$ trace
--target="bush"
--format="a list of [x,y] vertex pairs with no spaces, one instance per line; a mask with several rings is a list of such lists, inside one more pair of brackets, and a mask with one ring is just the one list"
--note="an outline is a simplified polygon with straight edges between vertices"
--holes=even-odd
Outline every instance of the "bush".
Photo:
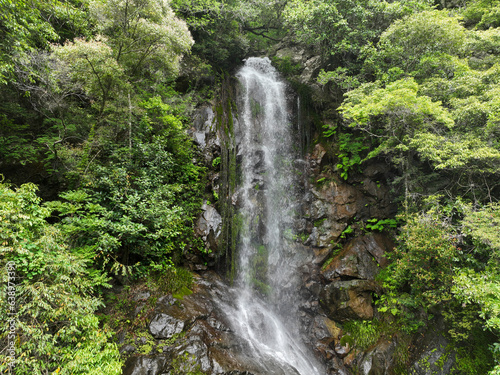
[[[15,366],[16,374],[40,374],[56,371],[61,374],[121,374],[121,364],[117,346],[108,342],[112,333],[99,327],[97,318],[93,313],[103,304],[95,295],[96,288],[108,286],[105,277],[99,272],[89,269],[92,260],[87,252],[70,252],[61,230],[45,221],[49,211],[40,204],[40,200],[36,195],[36,185],[26,184],[14,191],[5,184],[0,184],[0,248],[2,272],[2,293],[6,293],[8,285],[7,280],[12,281],[11,277],[15,274],[17,312],[15,316],[16,331],[15,348],[17,360]],[[7,301],[3,299],[0,310],[0,320],[9,321],[13,317],[8,315]],[[0,339],[3,347],[7,347],[8,332],[5,324],[0,329]],[[0,370],[5,371],[9,363],[3,352],[0,357]]]

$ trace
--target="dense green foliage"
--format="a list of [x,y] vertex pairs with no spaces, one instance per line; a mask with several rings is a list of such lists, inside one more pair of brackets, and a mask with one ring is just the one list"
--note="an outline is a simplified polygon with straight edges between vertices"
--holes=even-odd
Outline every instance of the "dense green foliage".
[[[6,264],[12,261],[15,265],[13,271],[15,290],[16,316],[7,315],[11,311],[6,299],[2,299],[0,316],[3,323],[15,319],[16,374],[37,374],[57,372],[64,374],[121,374],[121,363],[116,345],[107,342],[111,336],[111,331],[100,328],[98,320],[94,313],[102,304],[93,292],[99,287],[106,286],[107,279],[101,272],[87,268],[92,264],[93,253],[83,250],[70,251],[64,236],[58,228],[47,223],[46,218],[50,214],[50,210],[40,205],[40,199],[36,195],[36,187],[32,184],[26,184],[15,190],[2,183],[0,187],[0,240],[2,244],[0,248],[2,271],[7,270]],[[0,330],[0,336],[3,347],[7,347],[9,329],[10,325],[3,324]],[[7,296],[7,272],[2,272],[2,294]],[[9,360],[1,360],[0,365],[2,372],[7,371]]]

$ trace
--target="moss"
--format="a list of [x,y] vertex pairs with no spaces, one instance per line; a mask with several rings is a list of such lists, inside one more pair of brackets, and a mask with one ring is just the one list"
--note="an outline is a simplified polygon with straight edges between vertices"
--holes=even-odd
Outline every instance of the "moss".
[[394,375],[407,375],[408,372],[407,369],[409,365],[410,359],[411,336],[404,334],[398,334],[397,345],[394,352],[395,365],[394,366]]
[[394,331],[390,325],[383,321],[374,319],[375,320],[355,320],[347,322],[343,326],[344,331],[353,339],[355,345],[358,349],[365,350],[378,342],[381,337],[390,337]]
[[327,218],[324,218],[314,221],[314,227],[316,227],[316,228],[321,226],[326,219]]
[[185,297],[184,296],[190,295],[193,293],[192,290],[191,290],[185,286],[184,286],[177,291],[177,292],[172,294],[173,297],[179,300],[181,300]]
[[221,243],[218,258],[223,262],[223,266],[230,281],[233,281],[236,273],[236,251],[238,243],[238,238],[241,227],[240,220],[232,203],[231,199],[235,192],[238,181],[238,170],[236,160],[236,149],[234,133],[234,114],[237,113],[237,107],[233,97],[233,83],[227,75],[223,81],[217,100],[216,109],[216,127],[221,139],[220,179],[219,196],[219,207],[222,218],[222,224]]
[[339,244],[335,244],[332,250],[332,252],[328,259],[325,262],[322,267],[322,270],[324,270],[330,265],[337,255],[341,252],[342,248],[343,247]]
[[172,360],[170,364],[171,368],[169,374],[174,375],[205,375],[201,370],[201,366],[196,362],[196,358],[193,354],[185,353],[178,356]]

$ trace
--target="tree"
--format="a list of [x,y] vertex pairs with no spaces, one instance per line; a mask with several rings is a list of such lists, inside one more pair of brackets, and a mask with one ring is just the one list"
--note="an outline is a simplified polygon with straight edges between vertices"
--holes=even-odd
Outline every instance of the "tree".
[[107,42],[113,50],[113,55],[117,63],[124,67],[128,75],[136,77],[148,76],[152,77],[163,78],[167,75],[174,75],[178,72],[180,59],[183,54],[188,53],[193,43],[192,39],[185,22],[176,17],[167,0],[127,0],[123,1],[113,0],[102,1],[96,0],[91,3],[91,12],[100,27],[100,31],[108,38]]
[[74,1],[70,0],[62,1],[56,0],[48,1],[33,0],[29,1],[21,0],[0,0],[0,84],[7,84],[7,78],[12,79],[15,62],[19,56],[36,49],[47,50],[50,42],[62,41],[78,36],[88,35],[92,29],[87,16],[86,1]]
[[[97,122],[101,122],[105,113],[108,108],[110,101],[117,101],[127,88],[126,78],[122,67],[114,57],[112,49],[106,43],[106,39],[97,38],[96,40],[87,41],[82,39],[77,39],[73,42],[67,42],[62,46],[58,46],[54,47],[54,57],[58,58],[63,65],[59,73],[70,76],[71,84],[81,88],[91,101],[97,103]],[[110,110],[116,111],[116,107]]]
[[405,204],[408,204],[412,188],[411,183],[411,169],[416,150],[412,147],[412,141],[417,135],[433,129],[443,129],[451,128],[454,123],[448,111],[441,106],[439,102],[433,102],[428,96],[418,96],[418,84],[411,78],[390,83],[386,88],[378,88],[373,84],[365,84],[347,94],[347,98],[339,109],[344,118],[349,121],[350,125],[365,131],[372,136],[379,139],[379,146],[370,152],[366,158],[371,158],[383,153],[390,155],[394,164],[400,167],[404,180]]
[[39,10],[35,7],[32,8],[28,3],[22,0],[0,0],[0,84],[8,83],[7,78],[13,73],[15,55],[37,47],[47,47],[49,41],[57,38],[57,35],[51,25],[42,19]]
[[136,128],[132,148],[115,145],[105,163],[97,163],[89,167],[85,174],[81,188],[61,194],[62,201],[54,201],[47,204],[61,217],[60,228],[68,237],[75,248],[86,248],[93,253],[100,268],[112,273],[139,276],[148,272],[148,267],[152,264],[167,268],[180,259],[182,253],[190,247],[194,247],[193,224],[202,202],[201,195],[203,169],[193,164],[192,144],[179,117],[175,115],[174,108],[162,102],[161,97],[154,97],[139,104],[144,110],[140,123],[135,123]]
[[392,68],[399,67],[405,72],[410,73],[414,71],[423,58],[444,55],[445,57],[457,54],[465,42],[466,36],[465,29],[458,23],[458,18],[449,16],[447,12],[443,11],[430,10],[428,11],[418,12],[396,21],[380,36],[380,40],[378,44],[379,57],[383,71]]
[[419,1],[407,0],[388,2],[383,2],[368,0],[359,1],[345,0],[326,1],[322,0],[303,1],[293,0],[288,2],[284,12],[285,23],[295,34],[298,40],[304,43],[319,46],[323,55],[331,60],[338,59],[347,67],[361,57],[362,51],[372,43],[376,43],[382,31],[386,29],[392,21],[405,15],[425,9],[428,9],[432,2],[424,0]]

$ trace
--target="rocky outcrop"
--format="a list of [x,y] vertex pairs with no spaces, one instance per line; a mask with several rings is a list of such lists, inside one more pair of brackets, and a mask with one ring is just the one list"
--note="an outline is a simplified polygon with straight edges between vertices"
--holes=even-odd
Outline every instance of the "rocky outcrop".
[[396,343],[395,341],[382,340],[375,347],[363,354],[359,362],[358,368],[361,375],[392,375],[395,361],[394,357],[395,353]]
[[388,167],[379,163],[368,165],[363,173],[352,178],[353,182],[348,183],[335,172],[335,166],[329,164],[326,150],[321,144],[317,144],[307,158],[306,175],[316,183],[303,182],[305,192],[302,209],[304,219],[298,226],[299,230],[309,235],[304,243],[315,248],[330,248],[341,239],[345,230],[353,234],[355,230],[360,231],[362,223],[369,219],[386,219],[394,216],[396,208],[391,200],[388,188],[381,183],[390,172]]
[[313,79],[316,78],[321,68],[321,59],[319,55],[315,53],[315,51],[298,46],[292,46],[290,47],[278,48],[275,53],[275,57],[281,60],[287,60],[299,70],[298,80],[304,84],[314,84]]
[[384,235],[376,233],[366,235],[357,237],[347,243],[343,249],[321,272],[324,278],[330,281],[341,279],[349,279],[351,278],[369,280],[374,280],[380,269],[388,264],[386,253],[392,250],[394,244]]

